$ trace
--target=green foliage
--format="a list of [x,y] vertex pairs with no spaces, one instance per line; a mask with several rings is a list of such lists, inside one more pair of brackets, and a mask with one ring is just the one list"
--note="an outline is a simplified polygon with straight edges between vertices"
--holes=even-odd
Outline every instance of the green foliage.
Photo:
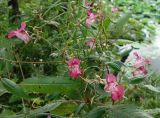
[[110,112],[109,113],[109,118],[153,118],[153,117],[146,113],[142,111],[133,105],[116,105],[118,106],[113,106]]
[[116,38],[122,33],[124,25],[126,25],[126,24],[131,16],[133,14],[131,13],[127,13],[119,19],[118,20],[113,26],[113,29],[112,27],[111,31]]
[[154,92],[160,93],[160,88],[159,87],[155,87],[151,85],[145,85],[143,86]]
[[22,88],[18,85],[12,81],[8,79],[4,78],[2,78],[1,81],[4,87],[10,92],[15,95],[19,97],[27,97],[27,96]]
[[93,109],[87,114],[86,118],[95,118],[104,117],[105,111],[106,113],[106,108],[104,107],[97,107]]
[[43,112],[44,114],[45,112],[53,110],[57,108],[61,103],[60,102],[58,103],[59,102],[55,103],[47,104],[46,105],[40,108],[30,111],[29,113],[16,115],[7,116],[3,116],[3,118],[18,118],[27,117],[32,118],[40,116],[43,116]]
[[35,77],[29,78],[20,83],[20,85],[25,91],[29,93],[33,92],[46,93],[61,93],[65,94],[70,93],[77,90],[80,90],[81,85],[81,81],[77,80],[76,81],[67,77],[62,77],[58,76],[60,77],[51,76],[49,77],[45,76],[41,76],[39,77]]
[[[1,80],[0,85],[0,118],[25,118],[46,117],[50,114],[52,117],[61,118],[71,117],[98,118],[153,118],[148,113],[154,117],[159,118],[160,97],[159,96],[160,89],[159,88],[160,84],[159,78],[153,78],[156,76],[147,76],[133,77],[132,72],[134,70],[134,66],[127,65],[125,62],[132,50],[140,48],[146,43],[150,44],[153,34],[155,34],[155,27],[160,21],[158,15],[160,11],[158,7],[160,1],[150,0],[139,1],[137,0],[104,0],[94,1],[91,7],[91,12],[98,15],[96,21],[91,27],[86,27],[86,19],[87,17],[85,4],[86,0],[45,0],[47,1],[37,0],[32,1],[28,0],[18,0],[20,13],[20,19],[13,23],[9,22],[9,12],[13,9],[7,5],[9,1],[5,0],[1,0],[0,3],[0,33],[0,76]],[[117,76],[117,84],[123,85],[125,92],[122,101],[112,101],[110,93],[103,90],[106,83],[105,77],[107,72],[112,73]],[[28,44],[24,44],[23,41],[17,38],[7,39],[7,33],[18,28],[24,20],[27,24],[26,31],[29,33],[31,40]],[[68,72],[67,61],[72,58],[77,58],[81,61],[80,68],[82,72],[81,76],[78,79],[70,78]],[[86,41],[90,40],[92,37],[96,37],[95,47],[94,49],[86,45]],[[114,6],[118,8],[118,12],[113,12],[112,9]],[[137,104],[134,106],[129,103]],[[92,0],[88,0],[89,4]],[[152,74],[149,70],[149,75]]]

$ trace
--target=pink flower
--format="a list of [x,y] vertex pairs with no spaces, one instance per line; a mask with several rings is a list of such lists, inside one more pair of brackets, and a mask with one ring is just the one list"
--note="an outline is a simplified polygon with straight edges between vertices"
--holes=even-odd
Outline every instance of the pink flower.
[[47,117],[47,118],[51,118],[51,117],[50,113]]
[[16,36],[18,38],[22,40],[27,44],[30,40],[30,39],[29,35],[25,29],[26,28],[26,24],[27,23],[23,22],[22,21],[21,26],[19,29],[12,31],[8,33],[7,37],[10,39]]
[[91,47],[89,48],[93,48],[93,49],[97,47],[95,45],[96,39],[94,36],[93,38],[85,42],[85,45]]
[[75,65],[80,65],[80,60],[76,58],[74,58],[72,59],[67,62],[69,67],[71,67]]
[[104,88],[105,91],[109,93],[110,93],[111,97],[113,101],[121,100],[123,96],[124,92],[124,88],[120,85],[117,83],[116,84],[117,77],[112,74],[108,73],[106,77],[106,80],[107,82]]
[[114,13],[119,11],[117,7],[115,7],[115,6],[111,8],[111,11]]
[[111,96],[111,97],[113,101],[121,100],[123,98],[124,90],[123,86],[121,86],[121,85],[116,83],[115,81],[114,83],[110,83],[105,85],[104,90],[112,95]]
[[140,55],[136,52],[132,53],[136,56],[136,61],[134,65],[135,69],[136,68],[134,72],[132,72],[133,76],[137,76],[142,74],[146,75],[148,72],[146,68],[145,67],[146,65],[150,63],[151,62],[147,59],[145,59],[141,56],[138,56]]
[[89,27],[96,22],[96,20],[98,16],[99,15],[94,14],[89,10],[87,10],[87,14],[86,25]]
[[147,68],[146,70],[144,66],[142,66],[138,68],[133,72],[132,71],[133,76],[136,76],[144,74],[145,75],[148,73]]
[[67,62],[69,71],[69,76],[73,78],[77,78],[81,75],[81,71],[79,67],[80,63],[80,60],[75,58],[72,59]]
[[112,74],[107,74],[106,79],[107,83],[112,83],[116,82],[117,78],[117,77]]

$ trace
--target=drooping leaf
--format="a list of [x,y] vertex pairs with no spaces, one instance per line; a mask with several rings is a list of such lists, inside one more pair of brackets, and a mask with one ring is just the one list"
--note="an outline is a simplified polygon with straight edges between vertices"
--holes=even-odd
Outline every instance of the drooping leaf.
[[0,96],[8,92],[7,90],[3,87],[2,82],[0,82]]
[[126,39],[115,39],[115,43],[119,45],[124,45],[133,43],[134,42]]
[[11,80],[4,78],[2,78],[1,81],[4,87],[10,92],[15,95],[19,97],[29,97],[27,95],[21,87]]
[[54,77],[49,76],[51,77],[46,76],[42,76],[40,77],[35,77],[29,78],[25,80],[21,83],[19,84],[23,87],[22,88],[28,92],[32,92],[49,93],[70,93],[72,91],[78,90],[80,88],[81,84],[80,80],[76,79],[78,80],[71,79],[67,77],[58,77],[52,76]]
[[160,87],[155,87],[151,85],[145,85],[143,86],[150,90],[154,92],[160,93]]
[[160,108],[156,108],[154,109],[146,109],[145,112],[146,112],[153,115],[153,114],[156,115],[154,114],[159,114],[160,112]]
[[29,118],[33,118],[43,115],[43,113],[54,110],[55,109],[60,105],[61,105],[61,102],[57,102],[55,103],[51,103],[37,109],[30,111],[29,113],[16,115],[6,116],[2,117],[5,118],[23,118],[28,117]]
[[154,118],[152,116],[143,111],[139,109],[135,106],[130,104],[128,105],[123,104],[121,105],[117,105],[112,107],[109,113],[109,118]]
[[90,118],[101,118],[105,115],[106,107],[97,107],[93,109],[87,114],[87,116],[85,117]]
[[138,84],[144,81],[145,78],[143,77],[137,77],[133,78],[130,78],[129,81],[130,84]]
[[121,68],[123,65],[123,63],[119,61],[115,61],[113,62],[109,62],[107,63],[109,67],[110,67],[116,71],[117,71],[117,72],[121,70]]
[[128,45],[125,45],[119,48],[119,54],[122,56],[127,56],[132,50],[132,46]]
[[[65,115],[73,113],[76,109],[78,105],[76,103],[70,102],[67,102],[63,103],[55,109],[52,111],[51,112],[51,113],[63,116],[65,116]],[[63,113],[62,111],[63,108]]]
[[33,117],[41,115],[43,113],[48,112],[46,111],[51,111],[55,109],[61,105],[61,102],[57,102],[55,103],[51,103],[39,108],[34,110],[29,113],[28,117]]

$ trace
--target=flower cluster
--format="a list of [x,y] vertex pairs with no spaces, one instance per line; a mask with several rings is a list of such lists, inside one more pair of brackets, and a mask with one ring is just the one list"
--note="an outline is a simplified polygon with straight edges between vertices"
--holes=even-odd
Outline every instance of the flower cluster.
[[80,67],[80,60],[75,58],[72,59],[67,62],[69,71],[69,76],[73,78],[77,78],[81,75],[81,71],[79,65]]
[[120,10],[116,7],[114,5],[111,9],[112,12],[115,13],[119,11]]
[[96,38],[94,36],[93,38],[85,42],[85,45],[91,47],[89,48],[95,49],[96,48],[95,41],[96,43]]
[[117,78],[117,77],[112,74],[108,73],[106,77],[106,82],[107,82],[104,88],[105,91],[109,93],[110,93],[111,97],[113,101],[121,100],[123,96],[124,92],[124,90],[123,86],[119,84],[116,82]]
[[30,36],[29,35],[25,29],[26,28],[26,24],[27,23],[23,22],[22,21],[21,26],[19,29],[15,30],[12,31],[8,33],[7,37],[10,39],[16,36],[18,38],[22,40],[27,44],[30,40]]
[[134,67],[135,69],[133,73],[132,71],[133,76],[134,76],[143,75],[141,74],[146,75],[148,72],[146,68],[146,64],[147,65],[151,62],[147,59],[145,59],[136,52],[133,53],[136,58],[136,62],[134,63]]
[[87,13],[86,25],[89,27],[96,22],[96,20],[98,16],[98,15],[91,12],[92,11],[88,9],[87,12]]
[[86,15],[87,13],[86,23],[87,27],[91,27],[91,25],[92,25],[96,22],[98,15],[91,12],[91,4],[87,3],[86,4]]

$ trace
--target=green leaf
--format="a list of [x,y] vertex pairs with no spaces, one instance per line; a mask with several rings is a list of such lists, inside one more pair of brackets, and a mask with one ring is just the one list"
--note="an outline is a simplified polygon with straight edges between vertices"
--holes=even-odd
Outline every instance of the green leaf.
[[57,102],[55,103],[51,103],[44,106],[40,108],[34,110],[29,113],[30,114],[26,116],[30,117],[28,118],[38,116],[42,114],[43,113],[48,112],[46,111],[51,111],[55,109],[61,105],[61,102]]
[[80,88],[81,84],[80,80],[76,79],[75,81],[75,79],[71,79],[67,77],[59,77],[61,76],[57,77],[53,76],[54,77],[50,76],[42,76],[40,77],[35,77],[29,78],[25,80],[21,83],[20,84],[24,90],[30,93],[31,92],[49,93],[62,93],[64,94],[69,93],[73,91],[78,90]]
[[51,103],[37,109],[31,111],[27,114],[28,113],[24,114],[15,115],[7,116],[2,117],[5,118],[26,118],[24,117],[31,118],[35,118],[35,117],[43,115],[43,113],[54,110],[55,109],[62,104],[60,103],[62,102],[57,102],[55,103]]
[[143,77],[134,77],[136,78],[131,78],[129,81],[130,84],[138,84],[144,81],[145,78]]
[[136,106],[132,105],[128,105],[122,104],[124,105],[117,105],[112,107],[109,113],[109,118],[154,118],[145,112],[137,108]]
[[154,114],[159,114],[160,112],[160,108],[156,108],[154,109],[146,109],[145,112],[146,112],[153,115],[153,114],[156,115]]
[[0,42],[0,48],[1,46],[0,51],[0,71],[1,69],[0,74],[5,74],[12,70],[13,68],[13,63],[12,65],[10,61],[9,63],[7,59],[11,60],[15,57],[14,56],[12,52],[11,54],[12,50],[11,46],[10,41],[6,40],[5,37],[2,36]]
[[[75,111],[78,106],[76,103],[72,103],[68,102],[69,103],[66,102],[64,103],[63,103],[51,112],[51,113],[59,115],[64,116],[68,114],[70,114],[74,112],[75,112]],[[63,108],[63,113],[62,111]]]
[[105,27],[105,32],[107,30],[111,22],[112,21],[108,18],[107,18],[102,22],[103,24],[104,29]]
[[126,39],[115,39],[115,43],[119,45],[124,45],[133,43],[134,42]]
[[122,56],[126,56],[132,51],[132,47],[128,45],[124,46],[119,49],[119,54]]
[[120,71],[123,64],[123,63],[119,61],[115,61],[113,62],[109,62],[107,63],[109,67],[110,67],[114,70],[118,72],[119,71]]
[[154,92],[160,93],[160,88],[159,87],[155,87],[151,85],[145,85],[143,86]]
[[29,97],[27,95],[21,87],[11,80],[4,78],[2,78],[1,81],[4,87],[10,92],[15,95],[19,97]]
[[117,37],[122,33],[124,25],[126,24],[131,16],[131,13],[127,13],[119,19],[118,20],[116,24],[111,28],[112,33],[116,36],[114,37]]
[[87,114],[87,116],[85,117],[90,118],[103,118],[105,114],[106,110],[106,107],[97,107],[93,109]]
[[0,96],[1,96],[6,93],[8,92],[4,87],[2,84],[2,82],[0,82]]

